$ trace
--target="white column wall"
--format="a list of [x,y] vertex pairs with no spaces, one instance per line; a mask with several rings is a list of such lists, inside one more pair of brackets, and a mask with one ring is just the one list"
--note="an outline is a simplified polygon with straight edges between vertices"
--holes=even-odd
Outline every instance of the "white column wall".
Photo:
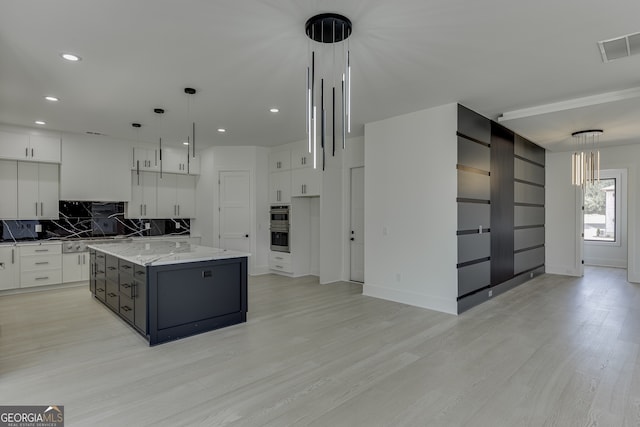
[[454,314],[457,313],[457,245],[456,241],[457,217],[457,177],[456,173],[457,153],[457,104],[449,104],[365,125],[365,282],[363,294]]

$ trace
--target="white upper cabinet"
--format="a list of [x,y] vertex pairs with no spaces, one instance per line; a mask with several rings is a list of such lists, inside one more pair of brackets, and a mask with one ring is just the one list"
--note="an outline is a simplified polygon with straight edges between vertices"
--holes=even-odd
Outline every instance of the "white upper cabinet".
[[61,139],[58,137],[42,136],[30,135],[30,149],[29,153],[32,157],[27,160],[54,163],[61,163]]
[[287,204],[291,202],[291,171],[284,171],[280,172],[274,172],[270,173],[269,182],[269,203],[282,203]]
[[291,182],[292,180],[291,189],[291,197],[303,197],[320,196],[322,172],[318,169],[306,168],[292,170]]
[[162,150],[162,171],[165,172],[179,174],[190,174],[192,175],[199,174],[199,157],[194,157],[190,154],[190,150],[186,147],[184,148],[167,148]]
[[313,168],[313,153],[309,153],[307,146],[302,148],[298,148],[291,151],[291,169],[304,168]]
[[163,173],[162,177],[157,177],[157,213],[159,218],[193,218],[195,215],[195,177],[179,174]]
[[157,218],[157,194],[156,173],[148,172],[140,172],[132,171],[132,195],[131,200],[127,206],[127,218]]
[[133,170],[148,171],[160,171],[160,162],[159,149],[153,148],[133,147],[133,157],[132,168]]
[[36,135],[30,135],[4,131],[0,131],[0,158],[57,163],[61,163],[61,141],[59,137]]
[[55,164],[28,162],[17,162],[18,178],[18,218],[23,219],[59,219],[59,166]]
[[291,152],[288,150],[284,150],[271,153],[269,157],[269,168],[270,172],[276,172],[283,171],[291,169]]
[[18,214],[17,210],[18,186],[17,161],[11,160],[0,160],[0,193],[2,196],[2,203],[0,203],[0,219],[16,219]]

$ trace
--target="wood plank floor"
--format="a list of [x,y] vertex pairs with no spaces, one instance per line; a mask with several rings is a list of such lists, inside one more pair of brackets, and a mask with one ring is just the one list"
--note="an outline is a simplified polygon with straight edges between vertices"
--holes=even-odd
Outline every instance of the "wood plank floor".
[[66,426],[308,426],[639,426],[640,422],[640,285],[625,282],[626,270],[588,267],[584,278],[543,275],[458,317],[362,296],[360,285],[349,283],[319,285],[314,277],[292,279],[271,275],[249,278],[249,322],[151,348],[131,329],[91,297],[86,287],[0,297],[0,404],[65,404]]

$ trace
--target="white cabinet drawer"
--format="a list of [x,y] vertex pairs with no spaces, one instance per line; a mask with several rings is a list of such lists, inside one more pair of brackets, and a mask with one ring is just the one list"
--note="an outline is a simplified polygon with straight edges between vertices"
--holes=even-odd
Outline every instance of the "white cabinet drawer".
[[284,272],[289,273],[293,273],[292,265],[291,263],[287,263],[281,262],[280,263],[276,262],[271,262],[270,261],[269,266],[270,269]]
[[269,257],[269,267],[270,269],[284,272],[289,273],[293,273],[291,258],[291,254],[289,253],[271,251]]
[[56,269],[61,269],[62,265],[61,260],[61,254],[47,254],[45,255],[22,256],[20,262],[20,267],[22,272],[29,271],[36,271]]
[[286,252],[271,251],[270,254],[269,258],[270,262],[283,263],[291,263],[291,254]]
[[57,243],[53,244],[31,245],[20,246],[20,255],[23,256],[37,255],[56,254],[61,254],[61,243]]
[[30,271],[25,271],[21,272],[20,277],[20,288],[31,287],[58,284],[62,282],[62,272],[60,268],[56,270]]

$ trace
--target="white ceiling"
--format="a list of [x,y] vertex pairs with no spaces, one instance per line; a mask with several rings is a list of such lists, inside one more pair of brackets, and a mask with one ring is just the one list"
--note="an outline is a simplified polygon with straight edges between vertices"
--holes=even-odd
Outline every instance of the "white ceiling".
[[[199,90],[190,103],[191,117],[197,124],[197,141],[204,145],[276,145],[305,138],[305,85],[308,43],[303,26],[310,16],[320,12],[341,12],[353,21],[354,31],[350,40],[353,74],[353,111],[354,135],[362,134],[364,123],[456,101],[494,119],[504,112],[640,86],[640,55],[603,64],[596,42],[639,31],[640,1],[618,0],[606,4],[593,0],[464,0],[81,0],[3,0],[0,9],[0,122],[31,127],[37,118],[47,121],[46,129],[83,133],[89,131],[131,140],[156,141],[158,136],[177,144],[187,133],[188,96],[182,90],[189,85]],[[604,128],[603,143],[614,145],[636,143],[640,134],[640,96],[631,99],[502,122],[507,126],[552,150],[567,150],[571,132],[586,128]],[[74,52],[84,59],[77,64],[60,60],[60,52]],[[158,106],[167,112],[161,120],[151,111]],[[60,102],[51,104],[42,98],[47,95],[59,96]],[[131,127],[132,121],[144,124],[138,135]],[[282,111],[275,115],[268,110],[275,105]],[[223,135],[215,130],[221,126],[229,130]]]

